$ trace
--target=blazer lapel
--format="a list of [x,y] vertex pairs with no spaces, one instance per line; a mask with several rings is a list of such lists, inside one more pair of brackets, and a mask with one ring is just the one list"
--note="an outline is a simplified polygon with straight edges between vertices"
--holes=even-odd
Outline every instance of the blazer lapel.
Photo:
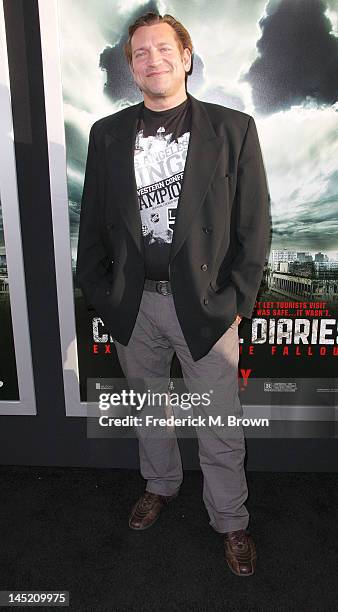
[[178,252],[185,240],[195,216],[203,202],[216,167],[222,145],[222,139],[216,135],[203,104],[188,93],[191,103],[192,116],[191,125],[191,130],[182,186],[177,211],[170,257],[170,263]]
[[141,255],[143,254],[143,246],[141,222],[137,196],[137,189],[134,168],[134,147],[139,113],[142,103],[130,107],[122,114],[121,118],[114,121],[115,117],[113,114],[111,126],[106,130],[105,136],[107,172],[111,182],[112,191],[110,196],[105,198],[105,215],[108,220],[113,217],[112,205],[117,203],[120,209],[121,216],[135,242],[137,248]]

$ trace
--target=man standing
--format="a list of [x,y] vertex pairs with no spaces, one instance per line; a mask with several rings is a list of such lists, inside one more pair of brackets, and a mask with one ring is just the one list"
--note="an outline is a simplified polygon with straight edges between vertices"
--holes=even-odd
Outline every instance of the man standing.
[[[197,100],[187,92],[187,78],[192,69],[192,43],[188,31],[172,16],[147,13],[130,26],[125,52],[135,82],[143,94],[143,102],[97,121],[91,128],[81,212],[77,266],[77,277],[89,307],[95,309],[113,336],[120,363],[127,380],[148,379],[169,381],[171,360],[175,351],[181,364],[184,380],[190,392],[216,390],[212,408],[225,420],[228,415],[239,417],[243,414],[238,395],[239,322],[243,316],[250,318],[262,276],[269,236],[268,190],[256,128],[252,117],[244,113]],[[223,535],[227,564],[236,575],[247,576],[255,573],[256,553],[253,537],[247,531],[249,516],[244,504],[248,494],[244,468],[245,440],[241,424],[232,434],[227,427],[197,428],[200,463],[204,478],[203,497],[213,529]],[[132,509],[128,525],[133,529],[141,530],[151,526],[169,501],[176,497],[183,477],[180,453],[175,435],[151,436],[144,426],[138,430],[141,475],[147,480],[146,491]],[[193,409],[197,415],[206,417],[209,409],[201,405]]]

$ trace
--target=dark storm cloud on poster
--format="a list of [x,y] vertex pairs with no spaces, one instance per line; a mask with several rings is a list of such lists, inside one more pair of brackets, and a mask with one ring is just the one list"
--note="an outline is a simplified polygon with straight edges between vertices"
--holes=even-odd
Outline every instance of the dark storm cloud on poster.
[[[181,20],[191,32],[195,49],[194,70],[188,81],[188,90],[196,97],[252,114],[256,121],[270,189],[272,221],[271,248],[252,320],[244,320],[239,329],[241,353],[239,379],[243,400],[247,403],[273,402],[275,397],[264,388],[264,382],[298,379],[298,393],[283,393],[281,401],[298,403],[309,387],[315,391],[314,380],[334,378],[337,348],[338,292],[338,158],[337,138],[338,118],[338,62],[337,1],[305,0],[243,1],[229,4],[228,12],[223,2],[209,3],[205,0],[190,4],[172,0],[160,8]],[[85,11],[81,0],[59,0],[61,34],[63,45],[62,68],[68,168],[68,184],[73,266],[75,271],[79,213],[89,129],[95,120],[141,100],[140,92],[135,88],[122,52],[128,24],[145,11],[158,8],[156,2],[140,3],[135,0],[116,6],[88,0]],[[100,319],[88,320],[79,290],[75,288],[81,381],[85,398],[85,380],[99,372],[109,377],[114,346]],[[313,393],[313,402],[323,403],[323,393]],[[77,48],[73,43],[74,37],[83,42]]]

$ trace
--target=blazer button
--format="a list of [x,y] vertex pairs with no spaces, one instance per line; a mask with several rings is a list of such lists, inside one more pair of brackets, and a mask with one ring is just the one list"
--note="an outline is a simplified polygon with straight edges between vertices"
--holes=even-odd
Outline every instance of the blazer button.
[[205,297],[203,301],[206,306],[208,303],[208,299],[206,298]]
[[109,289],[108,288],[105,292],[105,293],[107,296],[111,294],[111,290]]
[[203,227],[203,231],[207,234],[213,233],[211,232],[213,231],[212,227]]
[[105,226],[109,229],[111,229],[115,226],[114,225],[113,223],[109,223]]
[[207,264],[203,264],[202,266],[201,264],[201,270],[206,271],[208,269],[208,265]]

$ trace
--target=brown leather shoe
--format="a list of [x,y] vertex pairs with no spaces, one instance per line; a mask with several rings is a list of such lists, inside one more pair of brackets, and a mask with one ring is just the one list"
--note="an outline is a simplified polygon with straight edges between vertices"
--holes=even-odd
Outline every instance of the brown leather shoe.
[[169,502],[177,497],[177,494],[168,497],[151,493],[151,492],[146,491],[139,499],[132,510],[129,519],[129,527],[135,530],[143,530],[152,526],[159,517],[162,510],[166,507]]
[[245,529],[238,530],[226,533],[224,542],[225,546],[225,555],[227,563],[232,572],[239,576],[249,576],[253,574],[255,570],[257,554],[254,542],[252,536],[247,533]]

